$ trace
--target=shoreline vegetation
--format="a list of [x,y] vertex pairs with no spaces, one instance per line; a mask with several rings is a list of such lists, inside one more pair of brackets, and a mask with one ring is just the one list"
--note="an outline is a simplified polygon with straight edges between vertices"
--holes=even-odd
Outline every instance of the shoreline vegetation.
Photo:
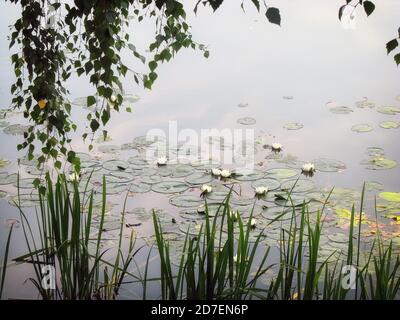
[[[361,222],[364,200],[364,188],[362,194],[359,213],[352,207],[346,252],[334,252],[326,258],[320,258],[320,237],[324,230],[325,207],[330,195],[316,212],[309,212],[307,204],[295,205],[291,199],[291,191],[287,191],[287,201],[291,203],[291,209],[280,214],[260,232],[254,228],[253,211],[246,221],[229,207],[231,191],[214,214],[209,214],[206,198],[203,222],[194,235],[187,229],[178,263],[172,262],[171,253],[174,244],[169,242],[163,230],[163,225],[156,213],[152,213],[155,242],[145,255],[145,263],[139,266],[134,258],[146,248],[137,245],[133,230],[128,237],[124,234],[126,198],[122,209],[117,245],[112,249],[102,249],[106,211],[106,181],[103,176],[101,212],[95,224],[93,218],[94,212],[93,191],[87,191],[88,181],[82,193],[78,181],[72,181],[72,191],[65,176],[61,174],[54,183],[47,174],[45,192],[39,192],[39,205],[36,209],[36,224],[31,221],[22,207],[16,203],[21,215],[21,224],[28,253],[12,260],[16,262],[31,264],[34,277],[27,279],[33,283],[41,299],[59,300],[94,299],[101,300],[118,299],[121,287],[135,283],[140,290],[130,299],[149,299],[149,291],[157,291],[158,298],[172,300],[232,299],[241,300],[259,299],[298,300],[333,300],[354,299],[359,300],[382,299],[387,300],[399,298],[400,279],[400,261],[398,253],[394,253],[392,242],[386,243],[381,239],[378,227],[366,259],[361,259]],[[271,248],[260,243],[270,224],[285,214],[290,220],[289,228],[280,228],[279,247],[274,254]],[[56,276],[55,289],[47,288],[43,283],[43,266],[53,266]],[[12,231],[12,227],[9,233],[0,281],[2,295]],[[150,269],[154,269],[153,262],[156,266],[158,276],[150,276]],[[272,274],[267,282],[260,279],[267,274]],[[155,251],[158,255],[155,263],[151,257]]]

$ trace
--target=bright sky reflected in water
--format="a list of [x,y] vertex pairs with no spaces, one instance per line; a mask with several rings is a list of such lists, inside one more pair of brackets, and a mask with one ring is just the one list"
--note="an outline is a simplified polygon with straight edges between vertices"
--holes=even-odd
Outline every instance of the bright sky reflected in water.
[[[341,173],[316,175],[316,179],[323,184],[359,188],[365,179],[382,182],[387,189],[399,190],[399,168],[385,171],[368,171],[358,164],[366,158],[365,151],[370,145],[384,148],[388,157],[400,161],[399,149],[400,129],[386,130],[378,127],[382,120],[400,120],[399,115],[393,116],[382,115],[372,110],[360,110],[353,104],[365,97],[379,105],[400,105],[395,97],[400,94],[400,69],[396,67],[392,57],[387,57],[385,43],[396,36],[399,23],[400,2],[396,0],[377,1],[377,9],[368,20],[360,9],[357,13],[355,30],[345,30],[337,18],[338,8],[343,4],[343,0],[308,1],[304,0],[271,2],[280,8],[282,19],[281,28],[270,24],[252,8],[250,0],[245,14],[240,8],[241,1],[226,0],[221,8],[213,15],[209,9],[200,8],[197,17],[188,9],[194,39],[207,45],[211,54],[208,60],[199,53],[189,49],[180,53],[170,63],[159,66],[157,80],[152,91],[144,90],[136,85],[130,77],[124,82],[126,92],[140,95],[141,100],[133,106],[133,113],[113,114],[108,128],[114,144],[126,143],[154,128],[168,129],[168,120],[177,120],[180,129],[191,128],[198,130],[205,128],[241,128],[235,121],[241,117],[248,116],[256,118],[257,124],[253,127],[257,133],[264,132],[276,136],[269,142],[280,141],[284,146],[284,151],[307,161],[320,157],[333,158],[346,162],[347,170]],[[18,13],[16,6],[2,1],[0,5],[0,71],[0,107],[7,107],[11,99],[9,88],[14,79],[9,59],[8,42],[8,25],[12,24]],[[153,35],[153,24],[145,23],[132,28],[132,37],[139,48],[145,49]],[[17,156],[15,146],[21,138],[2,134],[0,157],[10,158],[14,163]],[[86,79],[74,79],[68,84],[72,99],[94,93]],[[331,113],[325,104],[329,101],[355,108],[355,113],[348,115],[336,115]],[[373,123],[374,131],[362,134],[353,132],[349,129],[356,123]],[[286,131],[282,126],[289,122],[301,122],[305,127],[298,131]],[[133,57],[126,56],[126,63],[140,71],[145,71]],[[88,149],[77,135],[73,145],[82,152]],[[82,113],[76,111],[73,118],[82,123]],[[238,103],[249,103],[248,108],[238,108]],[[293,96],[293,100],[284,100],[282,96]],[[154,201],[150,196],[141,201]]]

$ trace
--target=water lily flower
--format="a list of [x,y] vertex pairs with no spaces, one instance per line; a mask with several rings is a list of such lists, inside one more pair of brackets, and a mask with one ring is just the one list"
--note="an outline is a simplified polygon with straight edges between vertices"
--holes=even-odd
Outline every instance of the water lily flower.
[[77,181],[79,181],[80,177],[80,175],[75,172],[71,174],[70,174],[68,178],[68,180],[72,182]]
[[283,147],[282,144],[278,143],[274,143],[271,145],[271,149],[274,151],[278,151],[277,152],[281,151]]
[[217,168],[213,168],[211,172],[212,172],[212,175],[216,176],[220,176],[221,174],[221,170]]
[[230,210],[229,213],[230,218],[231,218],[235,221],[237,221],[239,217],[239,213],[238,211]]
[[162,157],[158,158],[156,162],[158,166],[166,165],[167,163],[167,158],[165,157]]
[[305,163],[302,167],[302,172],[307,173],[314,173],[315,171],[315,165],[312,163]]
[[220,174],[223,178],[229,178],[231,176],[231,172],[229,170],[223,169]]
[[41,110],[43,110],[46,106],[48,102],[47,99],[42,99],[38,101],[38,105]]
[[112,103],[115,103],[117,99],[118,98],[114,95],[111,95],[110,100]]
[[250,226],[253,228],[255,228],[256,227],[257,221],[256,219],[252,218],[250,222]]
[[205,184],[201,186],[201,189],[202,193],[208,193],[212,192],[212,186]]
[[268,191],[268,187],[260,186],[261,187],[256,187],[255,191],[256,195],[265,195]]

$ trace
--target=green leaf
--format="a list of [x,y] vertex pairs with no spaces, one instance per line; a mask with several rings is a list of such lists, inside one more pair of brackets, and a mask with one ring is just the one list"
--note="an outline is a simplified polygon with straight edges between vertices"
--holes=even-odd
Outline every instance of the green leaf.
[[399,53],[395,55],[394,58],[398,66],[400,63],[400,53]]
[[158,65],[156,61],[150,61],[149,63],[149,67],[151,71],[154,71],[157,67]]
[[92,119],[90,125],[90,127],[94,133],[97,129],[98,129],[100,125],[98,121],[96,119]]
[[93,96],[88,96],[87,99],[87,107],[89,107],[95,104],[96,104],[96,98]]
[[364,9],[367,15],[368,16],[372,14],[375,9],[375,4],[370,1],[364,1],[363,4]]
[[279,25],[280,27],[281,19],[280,12],[278,8],[273,7],[269,7],[266,12],[266,16],[269,22],[275,24]]
[[387,51],[387,55],[388,54],[398,46],[398,42],[397,39],[394,39],[390,41],[386,44]]
[[251,0],[253,4],[254,4],[257,9],[257,11],[260,11],[260,5],[259,0]]

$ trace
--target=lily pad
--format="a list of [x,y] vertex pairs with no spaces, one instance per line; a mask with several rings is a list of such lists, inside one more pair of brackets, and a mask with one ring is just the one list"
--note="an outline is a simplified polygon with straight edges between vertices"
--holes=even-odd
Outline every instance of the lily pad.
[[239,118],[237,121],[237,123],[244,125],[252,125],[256,124],[256,119],[255,119],[251,117],[242,117],[244,118]]
[[314,164],[317,171],[326,172],[337,172],[346,169],[346,164],[341,161],[333,159],[324,158],[320,158],[312,161]]
[[269,177],[274,178],[279,180],[284,179],[286,179],[294,177],[298,175],[298,172],[292,169],[286,168],[274,168],[267,170],[266,173],[268,176]]
[[107,182],[112,183],[120,183],[118,184],[124,183],[128,183],[132,181],[133,181],[134,177],[131,173],[123,172],[110,172],[109,174],[105,175],[106,179]]
[[170,203],[173,205],[177,207],[198,207],[202,202],[203,201],[199,198],[201,197],[190,195],[180,195],[173,197],[170,199]]
[[208,174],[200,172],[196,172],[198,173],[194,173],[186,177],[185,180],[186,182],[192,185],[200,185],[208,183],[212,181],[212,176]]
[[351,130],[355,132],[362,133],[364,133],[369,132],[373,130],[373,126],[372,125],[367,123],[362,123],[364,124],[357,124],[353,126],[352,126]]
[[98,146],[97,150],[100,152],[105,153],[112,153],[116,152],[120,150],[120,147],[116,145],[100,145],[102,146]]
[[172,175],[170,175],[174,178],[179,178],[186,177],[193,173],[195,171],[192,166],[185,164],[176,164],[172,169]]
[[0,158],[0,168],[2,168],[8,166],[10,163],[10,161],[6,159]]
[[384,121],[379,124],[379,125],[381,128],[388,129],[396,129],[400,127],[400,122],[398,121]]
[[156,192],[166,194],[176,193],[180,193],[186,191],[189,187],[186,183],[179,181],[162,181],[164,182],[157,183],[153,185],[152,185],[151,189]]
[[9,174],[5,172],[1,172],[0,175],[0,185],[4,185],[13,184],[17,182],[17,177],[19,176],[15,173]]
[[18,124],[13,124],[8,126],[2,131],[6,134],[15,135],[22,135],[26,132],[27,132],[30,126],[26,125]]
[[365,160],[361,162],[361,164],[366,165],[366,169],[373,170],[384,170],[391,169],[397,166],[397,162],[394,160],[383,157],[374,157],[371,159]]
[[294,193],[303,193],[311,191],[315,188],[315,184],[312,180],[300,179],[292,179],[294,180],[289,180],[282,183],[281,185],[281,189],[284,190],[291,191]]
[[151,185],[146,183],[140,182],[134,182],[129,185],[128,190],[132,193],[145,193],[150,191],[151,189]]
[[372,157],[381,157],[385,155],[384,149],[379,147],[368,147],[366,153],[368,155]]
[[379,195],[380,198],[391,202],[400,202],[400,193],[398,192],[381,192]]
[[129,163],[125,161],[119,160],[108,160],[110,161],[105,161],[103,164],[103,168],[110,171],[122,171],[126,172],[129,167]]
[[263,178],[265,179],[260,179],[256,181],[253,182],[251,186],[255,189],[258,187],[267,187],[269,191],[275,190],[279,189],[280,185],[280,182],[277,180],[273,178]]
[[334,107],[329,109],[332,113],[337,114],[349,114],[353,112],[354,112],[353,109],[350,108],[346,106],[336,106],[338,107]]
[[237,174],[235,177],[236,180],[241,181],[251,181],[258,180],[263,178],[265,174],[262,171],[258,170],[252,170],[254,171],[244,174]]
[[298,130],[303,128],[304,126],[303,124],[296,122],[291,122],[293,123],[288,123],[283,126],[283,128],[287,129],[288,130]]
[[397,115],[395,114],[400,113],[400,107],[390,106],[381,106],[376,109],[377,111],[377,112],[388,115]]
[[160,176],[156,175],[146,175],[141,177],[141,182],[148,184],[153,184],[158,183],[162,181],[162,178]]

